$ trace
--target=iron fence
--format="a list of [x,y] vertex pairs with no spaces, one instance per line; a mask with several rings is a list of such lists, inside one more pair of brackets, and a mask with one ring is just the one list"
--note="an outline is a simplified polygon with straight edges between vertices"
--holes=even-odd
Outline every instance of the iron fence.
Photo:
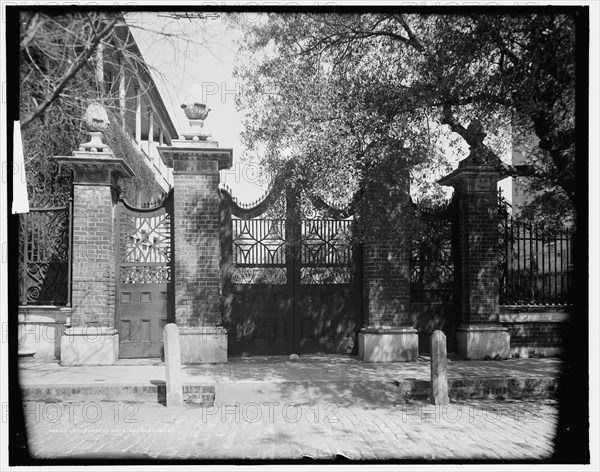
[[38,305],[71,306],[71,267],[72,199],[69,199],[68,203],[64,206],[30,208],[29,213],[20,215],[19,247],[19,305]]
[[528,304],[532,305],[551,304],[570,304],[573,280],[573,232],[566,230],[550,230],[540,225],[520,220],[504,212],[500,217],[500,304]]

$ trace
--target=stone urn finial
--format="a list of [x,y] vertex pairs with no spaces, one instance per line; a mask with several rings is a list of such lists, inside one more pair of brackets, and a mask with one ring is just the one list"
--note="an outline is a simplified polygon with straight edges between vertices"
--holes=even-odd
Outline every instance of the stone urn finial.
[[499,169],[504,167],[499,157],[488,147],[482,144],[487,135],[482,123],[477,119],[473,119],[466,129],[467,134],[465,138],[470,146],[470,153],[466,158],[459,162],[459,167],[472,166],[470,165],[482,166],[480,165],[492,166]]
[[482,124],[479,120],[475,119],[470,122],[467,128],[467,132],[472,141],[472,147],[480,146],[487,135],[484,128]]
[[189,120],[199,120],[204,121],[207,117],[211,109],[207,108],[206,104],[196,102],[191,105],[183,104],[182,103],[181,108],[183,109],[186,116]]
[[79,151],[96,152],[110,152],[110,148],[102,142],[102,133],[107,129],[110,124],[107,112],[101,104],[97,102],[92,102],[87,108],[83,118],[83,127],[90,133],[91,137],[90,141],[79,146]]
[[194,142],[205,141],[212,135],[202,129],[204,126],[204,121],[207,117],[211,109],[207,108],[206,104],[195,102],[192,104],[182,104],[181,107],[189,121],[190,129],[188,132],[182,133],[186,140],[190,140]]

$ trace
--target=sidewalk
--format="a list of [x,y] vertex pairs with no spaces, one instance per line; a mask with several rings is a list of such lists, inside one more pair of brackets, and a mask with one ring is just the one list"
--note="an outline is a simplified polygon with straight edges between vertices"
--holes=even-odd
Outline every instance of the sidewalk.
[[[551,398],[553,390],[540,390],[539,386],[555,386],[562,365],[558,359],[516,359],[504,361],[464,361],[451,359],[448,363],[451,403],[445,407],[432,406],[419,392],[419,383],[426,385],[429,380],[429,362],[424,359],[416,363],[366,364],[352,358],[337,356],[303,356],[296,362],[284,357],[232,359],[226,364],[183,367],[183,381],[190,389],[187,395],[210,392],[214,401],[167,408],[160,403],[160,386],[165,378],[164,365],[121,365],[102,367],[62,367],[57,364],[23,363],[20,370],[29,447],[35,458],[65,458],[86,463],[91,459],[126,460],[287,460],[347,458],[353,460],[546,460],[551,458],[558,411],[556,401]],[[522,388],[511,391],[498,387],[511,380]],[[133,395],[132,385],[146,390],[146,397]],[[511,399],[506,393],[524,398]]]
[[466,400],[443,408],[420,402],[384,408],[379,407],[341,406],[334,403],[288,404],[276,405],[253,401],[234,406],[216,405],[210,408],[168,408],[152,403],[133,404],[112,402],[52,403],[26,402],[25,406],[29,451],[37,458],[80,460],[85,465],[91,460],[199,460],[258,461],[315,459],[328,461],[338,458],[357,460],[450,460],[463,462],[476,460],[513,461],[549,460],[554,449],[553,442],[558,416],[557,404],[552,400],[514,401]]
[[[352,357],[330,355],[326,356],[301,356],[299,360],[291,361],[287,356],[232,358],[228,363],[186,366],[182,367],[182,379],[188,393],[213,394],[216,402],[245,400],[249,394],[265,397],[292,397],[302,400],[353,398],[371,398],[382,404],[392,404],[403,398],[425,398],[429,392],[430,368],[428,358],[422,356],[418,362],[374,364],[364,363]],[[159,401],[165,378],[165,363],[131,360],[112,366],[95,366],[63,367],[56,363],[22,362],[20,366],[20,382],[26,400],[50,400],[57,397],[64,399],[87,399]],[[487,398],[497,396],[508,398],[535,397],[551,397],[555,394],[562,365],[560,360],[554,358],[538,359],[513,359],[502,361],[466,361],[450,358],[448,362],[448,379],[451,398]]]

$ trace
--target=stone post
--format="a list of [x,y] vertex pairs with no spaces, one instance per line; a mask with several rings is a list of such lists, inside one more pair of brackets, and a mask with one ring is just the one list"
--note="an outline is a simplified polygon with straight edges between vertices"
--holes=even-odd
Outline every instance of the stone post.
[[446,337],[442,330],[435,330],[430,337],[431,367],[431,379],[432,395],[431,400],[434,405],[447,405],[449,402],[448,394],[447,371],[447,352]]
[[178,406],[183,406],[183,389],[182,382],[181,359],[179,336],[179,329],[175,323],[169,323],[165,326],[163,335],[164,345],[165,368],[166,378],[166,403],[167,407]]
[[[457,351],[467,359],[479,359],[499,357],[508,358],[510,349],[510,336],[508,330],[499,323],[498,222],[497,184],[501,177],[502,162],[482,144],[484,133],[477,142],[471,145],[471,151],[468,157],[459,163],[458,169],[440,180],[440,184],[454,187],[458,201],[459,261],[460,259],[459,276],[460,300],[459,300],[461,324],[457,329]],[[476,127],[473,122],[468,128]]]
[[209,110],[204,105],[196,104],[189,107],[183,104],[192,129],[183,134],[183,139],[173,140],[171,147],[159,147],[158,150],[164,163],[173,170],[174,190],[175,265],[174,272],[176,322],[180,329],[181,363],[187,364],[227,362],[227,332],[222,326],[222,303],[220,237],[220,215],[219,170],[231,168],[233,149],[223,149],[201,128]]
[[[115,322],[115,305],[114,208],[117,202],[116,188],[119,178],[133,176],[133,172],[122,159],[115,158],[110,149],[102,142],[101,131],[91,131],[92,141],[81,145],[71,156],[55,156],[60,164],[73,170],[72,273],[72,310],[71,327],[66,329],[61,339],[61,365],[81,365],[114,364],[118,357],[119,342]],[[92,103],[86,113],[86,122],[93,120],[109,122],[105,111],[98,103]],[[88,129],[95,129],[89,122]]]
[[363,206],[360,211],[365,239],[363,246],[363,309],[365,324],[359,335],[359,357],[366,362],[416,361],[418,357],[418,333],[414,328],[410,311],[410,229],[408,224],[403,225],[391,224],[401,221],[408,209],[410,184],[408,170],[402,167],[402,159],[397,150],[390,155],[387,163],[372,170],[365,188]]

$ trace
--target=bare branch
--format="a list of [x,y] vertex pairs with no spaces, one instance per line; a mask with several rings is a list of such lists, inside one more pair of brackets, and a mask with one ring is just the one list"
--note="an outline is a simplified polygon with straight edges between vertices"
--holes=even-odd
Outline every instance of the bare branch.
[[403,14],[398,14],[400,15],[395,15],[399,20],[403,27],[407,33],[412,44],[415,49],[421,52],[424,51],[424,48],[419,40],[410,27],[406,21]]
[[444,104],[441,123],[449,126],[452,131],[458,134],[466,140],[469,145],[474,145],[474,142],[471,140],[466,128],[459,123],[454,117],[452,113],[451,106],[448,104]]
[[95,51],[97,46],[101,40],[110,34],[113,30],[118,19],[114,18],[93,38],[83,54],[79,56],[66,73],[60,80],[54,89],[50,94],[33,112],[23,119],[21,125],[22,129],[27,128],[31,122],[46,110],[46,109],[59,95],[68,83],[87,62],[87,61]]

